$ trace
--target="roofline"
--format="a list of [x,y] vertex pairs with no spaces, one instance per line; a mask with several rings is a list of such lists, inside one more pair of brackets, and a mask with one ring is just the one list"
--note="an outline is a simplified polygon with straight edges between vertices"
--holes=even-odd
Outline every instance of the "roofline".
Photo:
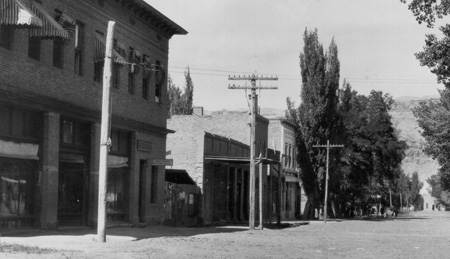
[[[149,4],[143,0],[114,0],[118,3],[130,10],[135,10],[134,13],[142,18],[143,18],[157,27],[161,27],[160,24],[162,21],[168,28],[164,29],[160,28],[160,29],[165,30],[172,35],[178,34],[179,35],[185,35],[189,33],[186,30],[164,15],[156,9]],[[149,13],[141,12],[137,11],[137,8],[142,8]]]

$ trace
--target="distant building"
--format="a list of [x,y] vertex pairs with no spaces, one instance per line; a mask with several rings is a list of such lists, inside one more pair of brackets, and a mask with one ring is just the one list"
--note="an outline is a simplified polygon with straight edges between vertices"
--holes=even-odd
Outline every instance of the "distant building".
[[[168,136],[167,149],[171,151],[171,157],[174,162],[174,168],[186,170],[201,189],[199,212],[200,222],[206,224],[223,221],[247,221],[249,214],[249,193],[250,129],[248,125],[250,117],[248,112],[214,112],[210,115],[204,115],[202,109],[196,108],[193,115],[176,115],[168,120],[168,128],[176,132]],[[269,121],[265,118],[258,115],[256,133],[256,156],[263,158],[265,165],[262,166],[264,195],[263,200],[265,209],[264,214],[264,219],[268,219],[268,213],[271,202],[268,197],[277,198],[268,193],[268,170],[270,163],[279,164],[273,151],[267,151],[267,138]],[[259,190],[259,180],[260,165],[256,169],[257,182],[255,187]],[[257,212],[260,205],[256,202]],[[256,201],[259,199],[257,190]]]
[[97,221],[99,159],[103,69],[105,54],[105,43],[108,20],[116,21],[114,36],[111,104],[112,118],[110,137],[112,144],[108,160],[107,211],[108,223],[119,222],[156,224],[164,221],[164,166],[150,164],[151,159],[164,159],[166,150],[166,135],[172,132],[165,126],[168,101],[166,83],[169,41],[173,35],[186,34],[186,31],[142,0],[115,1],[67,0],[1,0],[0,7],[0,207],[0,228],[35,226],[45,229],[65,225],[95,225]]
[[269,119],[269,139],[268,143],[270,148],[275,150],[280,151],[282,161],[281,166],[281,216],[282,220],[290,220],[300,218],[304,210],[307,199],[301,184],[299,177],[299,169],[296,158],[297,154],[296,136],[297,126],[294,122],[278,116],[271,116]]

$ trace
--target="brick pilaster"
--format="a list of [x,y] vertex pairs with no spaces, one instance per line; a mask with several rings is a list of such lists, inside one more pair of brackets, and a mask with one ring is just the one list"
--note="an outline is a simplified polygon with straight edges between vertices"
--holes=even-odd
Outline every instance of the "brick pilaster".
[[42,209],[40,218],[41,229],[52,229],[57,227],[58,192],[58,180],[59,158],[59,146],[60,124],[60,115],[52,112],[47,112],[44,116],[44,132],[42,148],[43,152],[42,161],[43,166],[41,190],[42,194]]
[[99,123],[91,124],[91,133],[90,138],[91,136],[90,157],[90,171],[89,204],[89,208],[88,217],[89,225],[95,225],[97,221],[98,213],[98,200],[99,178],[99,167],[100,145],[101,126]]

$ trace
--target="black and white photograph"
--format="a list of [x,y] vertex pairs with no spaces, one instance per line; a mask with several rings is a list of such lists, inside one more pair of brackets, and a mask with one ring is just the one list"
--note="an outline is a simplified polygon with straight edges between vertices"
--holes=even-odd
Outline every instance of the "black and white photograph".
[[448,258],[450,250],[450,0],[37,0],[0,0],[0,259],[58,259],[261,258],[299,259],[330,258]]

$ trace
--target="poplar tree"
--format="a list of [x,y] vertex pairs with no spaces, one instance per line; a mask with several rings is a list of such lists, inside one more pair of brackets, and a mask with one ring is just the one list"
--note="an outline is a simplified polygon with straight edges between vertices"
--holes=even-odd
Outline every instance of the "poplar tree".
[[193,94],[194,86],[190,73],[190,69],[189,66],[187,72],[185,72],[185,86],[183,96],[182,95],[183,101],[183,105],[184,105],[183,109],[183,113],[186,115],[191,115],[193,112]]
[[339,71],[340,67],[338,57],[337,47],[334,41],[330,44],[329,50],[325,54],[322,44],[319,42],[317,29],[313,31],[309,31],[306,29],[304,33],[304,46],[303,51],[300,55],[300,63],[302,83],[301,94],[301,103],[298,109],[299,131],[297,138],[298,154],[298,163],[301,169],[300,175],[308,198],[308,204],[306,208],[308,217],[312,216],[314,212],[312,209],[318,209],[324,196],[324,176],[326,164],[326,151],[312,147],[315,145],[326,143],[327,140],[334,141],[337,136],[335,136],[338,117],[336,109],[337,101],[337,97],[336,93],[339,86]]

